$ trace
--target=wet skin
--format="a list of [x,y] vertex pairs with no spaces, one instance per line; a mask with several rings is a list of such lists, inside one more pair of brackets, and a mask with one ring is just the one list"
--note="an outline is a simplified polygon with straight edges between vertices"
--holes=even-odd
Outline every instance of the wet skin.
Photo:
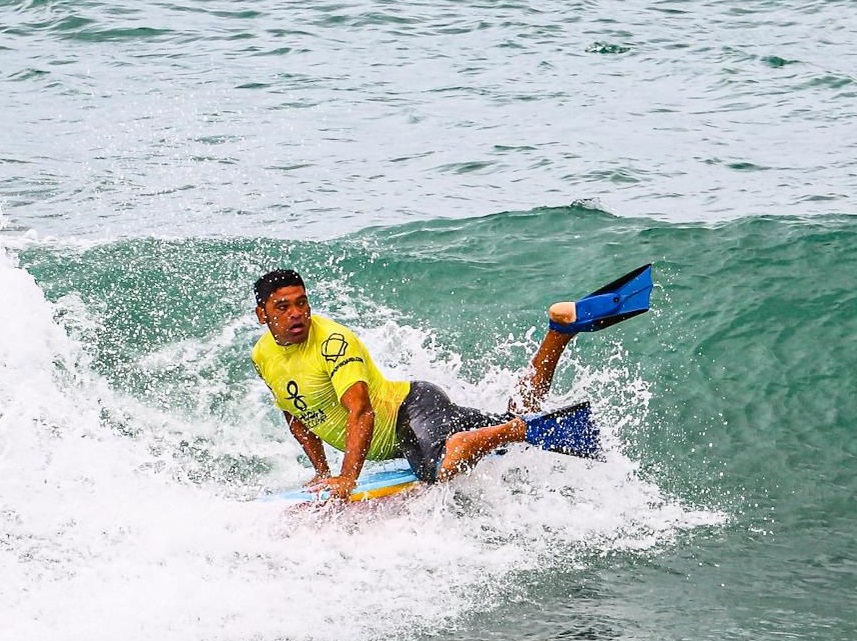
[[296,285],[278,288],[265,302],[263,306],[257,306],[255,310],[259,323],[267,325],[278,345],[284,346],[306,342],[309,335],[311,312],[309,301],[304,287]]

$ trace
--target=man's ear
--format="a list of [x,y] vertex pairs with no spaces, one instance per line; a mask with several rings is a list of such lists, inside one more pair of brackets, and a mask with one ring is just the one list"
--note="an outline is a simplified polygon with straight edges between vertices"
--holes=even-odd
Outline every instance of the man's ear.
[[267,318],[264,309],[260,306],[256,305],[255,311],[259,324],[267,324]]

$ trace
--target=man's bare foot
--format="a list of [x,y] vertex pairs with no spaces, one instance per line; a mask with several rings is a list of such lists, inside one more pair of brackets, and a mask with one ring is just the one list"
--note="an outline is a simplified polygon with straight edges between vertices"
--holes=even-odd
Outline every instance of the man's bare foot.
[[554,322],[565,325],[573,323],[577,319],[576,312],[576,307],[574,302],[566,301],[568,302],[560,302],[552,304],[549,309],[548,312],[549,319]]

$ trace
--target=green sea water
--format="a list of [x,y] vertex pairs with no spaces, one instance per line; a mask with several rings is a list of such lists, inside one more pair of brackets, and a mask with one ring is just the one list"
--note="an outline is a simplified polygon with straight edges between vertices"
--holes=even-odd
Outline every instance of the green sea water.
[[[294,2],[37,0],[0,3],[0,578],[0,640],[361,641],[388,639],[809,639],[847,641],[857,638],[857,549],[854,373],[857,369],[855,109],[855,24],[851,0],[667,0],[653,3],[544,0]],[[354,327],[389,377],[437,381],[458,402],[498,411],[541,336],[549,303],[580,297],[633,268],[652,262],[656,284],[649,313],[599,333],[578,337],[562,361],[549,403],[591,400],[603,432],[607,457],[597,463],[520,448],[482,462],[473,474],[401,501],[294,515],[254,500],[260,492],[298,485],[312,474],[247,358],[261,330],[253,314],[252,281],[271,267],[296,267],[308,281],[314,310]]]
[[[618,359],[636,370],[650,397],[643,413],[639,399],[613,398],[611,412],[641,415],[643,419],[616,429],[617,447],[640,465],[636,473],[687,504],[725,513],[725,523],[695,530],[641,552],[625,551],[562,562],[519,575],[504,591],[499,609],[465,614],[449,631],[435,630],[427,638],[779,638],[847,639],[857,631],[849,603],[855,587],[855,512],[857,450],[852,437],[857,411],[852,382],[857,360],[857,298],[852,287],[857,260],[857,227],[851,217],[755,218],[716,225],[674,225],[619,218],[581,206],[504,213],[461,221],[436,221],[370,229],[329,242],[291,242],[269,238],[132,240],[87,246],[25,248],[18,257],[52,301],[76,300],[100,321],[97,331],[62,320],[84,341],[94,369],[114,387],[167,411],[206,420],[247,420],[242,406],[256,381],[246,354],[259,330],[251,321],[251,279],[271,266],[292,266],[305,274],[317,310],[370,329],[390,324],[419,328],[441,359],[454,354],[462,363],[455,376],[480,386],[489,382],[492,371],[524,367],[530,342],[499,347],[498,338],[542,330],[545,306],[556,299],[580,296],[637,265],[653,261],[656,285],[651,313],[599,334],[580,336],[557,382],[559,393],[575,386],[576,363],[598,371]],[[169,456],[196,458],[197,474],[235,485],[259,483],[278,463],[265,457],[212,456],[203,440],[191,457],[185,441]],[[146,356],[189,342],[206,346],[206,356],[152,365]],[[582,394],[604,391],[597,381]]]

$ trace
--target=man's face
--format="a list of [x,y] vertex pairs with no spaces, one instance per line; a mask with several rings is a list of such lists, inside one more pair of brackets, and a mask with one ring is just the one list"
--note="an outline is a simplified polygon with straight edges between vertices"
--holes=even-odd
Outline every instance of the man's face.
[[307,340],[309,334],[311,311],[305,288],[297,285],[278,288],[268,299],[263,306],[256,306],[256,314],[260,323],[268,326],[277,344],[282,346],[301,343]]

